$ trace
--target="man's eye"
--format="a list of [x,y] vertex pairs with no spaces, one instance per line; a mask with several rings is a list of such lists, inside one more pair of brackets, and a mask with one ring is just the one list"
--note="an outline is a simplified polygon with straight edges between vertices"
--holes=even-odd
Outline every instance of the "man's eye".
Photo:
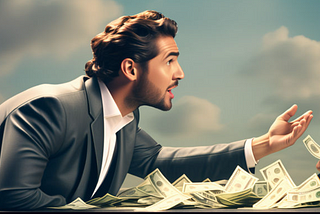
[[172,59],[168,61],[167,64],[168,65],[170,65],[172,61]]

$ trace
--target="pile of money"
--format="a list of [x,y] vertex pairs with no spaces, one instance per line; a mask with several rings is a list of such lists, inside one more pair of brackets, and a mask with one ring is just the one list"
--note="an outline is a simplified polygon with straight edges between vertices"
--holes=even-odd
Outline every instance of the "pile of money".
[[[50,207],[56,209],[74,209],[78,210],[89,209],[132,209],[136,211],[159,211],[178,208],[179,209],[190,209],[194,208],[199,209],[234,208],[266,209],[275,208],[296,208],[320,206],[320,181],[316,173],[312,175],[300,185],[296,186],[280,159],[261,169],[260,171],[264,179],[260,181],[238,165],[228,180],[217,181],[213,182],[208,178],[201,182],[193,182],[184,174],[172,183],[168,181],[158,168],[144,178],[142,183],[135,187],[130,188],[121,191],[115,196],[108,194],[102,197],[92,199],[86,202],[79,198],[67,205],[60,207]],[[309,152],[320,160],[320,146],[308,135],[303,141]]]

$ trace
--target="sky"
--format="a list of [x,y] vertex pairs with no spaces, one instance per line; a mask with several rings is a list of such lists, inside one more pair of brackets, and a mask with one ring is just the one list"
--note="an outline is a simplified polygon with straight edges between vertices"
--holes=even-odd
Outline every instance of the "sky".
[[[157,10],[178,23],[178,33],[175,39],[180,51],[179,62],[186,76],[174,91],[173,108],[169,111],[165,112],[149,107],[140,107],[141,119],[140,126],[150,134],[156,141],[164,146],[175,146],[179,147],[200,146],[232,142],[260,136],[266,133],[275,119],[294,104],[298,104],[298,110],[293,120],[308,110],[313,110],[314,117],[305,133],[289,148],[262,158],[256,166],[256,177],[263,179],[259,170],[280,159],[297,186],[318,170],[314,167],[318,160],[313,157],[305,147],[302,140],[309,134],[320,144],[320,44],[319,13],[320,1],[312,0],[145,0],[0,0],[0,103],[14,95],[33,86],[44,83],[63,83],[84,74],[84,64],[92,58],[90,40],[104,29],[109,22],[123,15],[133,15],[146,10]],[[138,185],[142,180],[128,175],[123,187]]]

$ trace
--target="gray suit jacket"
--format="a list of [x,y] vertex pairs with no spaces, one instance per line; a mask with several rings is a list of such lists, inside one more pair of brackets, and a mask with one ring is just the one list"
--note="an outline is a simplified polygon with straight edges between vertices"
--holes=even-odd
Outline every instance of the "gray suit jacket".
[[[85,201],[90,199],[98,179],[101,167],[103,146],[103,121],[101,97],[97,79],[82,76],[70,82],[57,85],[44,84],[27,90],[9,99],[0,106],[0,209],[27,210],[52,206],[61,206],[79,197]],[[213,180],[228,179],[237,165],[247,169],[244,154],[244,141],[210,146],[179,148],[162,147],[138,126],[139,118],[139,110],[134,110],[135,119],[117,133],[116,151],[109,171],[103,183],[95,196],[101,196],[108,193],[116,195],[128,172],[142,178],[157,168],[172,182],[184,173],[193,181],[200,181],[208,177]]]

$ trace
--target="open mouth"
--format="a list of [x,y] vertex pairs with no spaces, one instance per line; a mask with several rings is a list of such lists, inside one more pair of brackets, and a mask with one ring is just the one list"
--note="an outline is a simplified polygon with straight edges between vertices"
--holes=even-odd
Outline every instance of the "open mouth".
[[174,95],[171,90],[172,89],[168,90],[169,95],[170,93],[170,98],[173,99],[174,97]]
[[170,95],[170,98],[173,99],[174,97],[173,92],[172,94],[172,89],[176,88],[178,86],[178,82],[175,82],[173,85],[168,88],[168,90],[167,90]]

